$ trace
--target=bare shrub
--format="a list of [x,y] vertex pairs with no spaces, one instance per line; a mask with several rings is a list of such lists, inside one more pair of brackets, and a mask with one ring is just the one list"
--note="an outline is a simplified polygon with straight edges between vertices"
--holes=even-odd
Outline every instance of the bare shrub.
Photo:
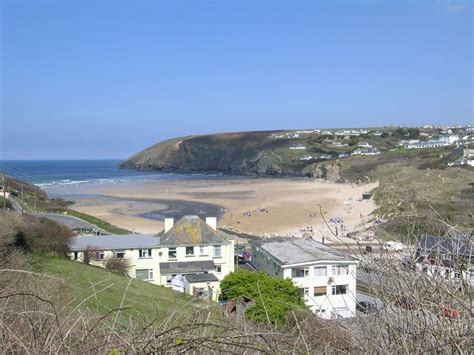
[[84,264],[89,265],[92,259],[94,261],[97,256],[97,250],[91,247],[87,247],[85,251],[83,253],[83,263],[86,263]]
[[128,275],[129,273],[130,268],[130,264],[128,260],[126,259],[114,257],[108,257],[105,261],[104,266],[107,270],[123,275]]

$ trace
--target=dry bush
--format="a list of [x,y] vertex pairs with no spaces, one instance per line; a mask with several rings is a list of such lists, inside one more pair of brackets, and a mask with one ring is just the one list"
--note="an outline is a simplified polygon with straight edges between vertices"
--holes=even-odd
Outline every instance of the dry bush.
[[0,211],[0,249],[5,250],[11,247],[23,249],[23,251],[49,254],[64,255],[68,250],[68,241],[74,235],[67,227],[43,218],[40,218],[30,215],[6,211]]
[[[126,322],[119,316],[124,306],[119,304],[106,314],[100,314],[84,309],[83,305],[86,300],[97,299],[105,285],[95,285],[75,296],[62,281],[50,276],[33,273],[27,269],[28,260],[21,252],[0,260],[0,353],[106,353],[112,351],[149,353],[246,353],[273,354],[296,353],[360,353],[379,354],[444,353],[469,354],[473,340],[471,331],[472,299],[468,284],[463,281],[451,282],[442,277],[432,277],[419,270],[395,253],[382,251],[375,257],[365,254],[354,245],[346,245],[362,259],[359,272],[365,281],[359,283],[376,301],[379,309],[377,313],[339,320],[322,320],[305,311],[288,313],[286,327],[277,329],[264,324],[256,324],[242,318],[228,319],[220,315],[215,305],[194,300],[165,320],[149,319],[144,315],[140,318],[131,318]],[[459,317],[451,318],[442,316],[443,308],[459,310]],[[402,297],[409,297],[411,306],[406,309],[395,304]],[[387,231],[378,231],[378,238],[394,239],[397,235],[385,235]],[[453,226],[451,234],[457,230]]]
[[130,262],[126,259],[114,257],[108,257],[105,261],[104,266],[107,270],[123,275],[127,275],[129,274],[130,266]]

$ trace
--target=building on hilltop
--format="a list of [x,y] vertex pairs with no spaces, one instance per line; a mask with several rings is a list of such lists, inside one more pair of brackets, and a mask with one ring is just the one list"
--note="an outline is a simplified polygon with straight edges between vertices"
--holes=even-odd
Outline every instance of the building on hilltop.
[[84,261],[85,252],[89,254],[91,264],[104,267],[107,259],[111,258],[126,259],[130,267],[128,272],[130,276],[159,285],[166,286],[191,295],[217,300],[220,290],[220,282],[225,276],[234,271],[234,242],[233,238],[217,229],[217,218],[209,217],[204,221],[197,216],[183,216],[175,224],[173,218],[165,218],[165,230],[155,235],[143,235],[139,234],[129,235],[80,236],[72,238],[70,246],[70,256],[73,260]]
[[355,258],[344,254],[326,245],[320,243],[310,238],[299,239],[277,238],[256,240],[251,242],[252,252],[252,265],[259,271],[263,271],[269,275],[281,278],[290,278],[299,289],[302,296],[312,312],[323,318],[346,318],[355,315],[356,309],[356,268],[359,261]]

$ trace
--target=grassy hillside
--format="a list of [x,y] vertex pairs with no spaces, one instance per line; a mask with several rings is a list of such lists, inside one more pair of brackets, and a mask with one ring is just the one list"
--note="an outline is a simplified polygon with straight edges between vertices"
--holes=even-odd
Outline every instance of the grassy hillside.
[[130,308],[121,312],[121,321],[126,321],[130,316],[135,319],[148,320],[155,319],[162,320],[170,316],[174,312],[178,313],[199,308],[201,303],[183,294],[175,292],[168,288],[151,284],[143,281],[112,273],[101,268],[87,265],[64,258],[41,256],[36,256],[32,263],[37,271],[63,279],[65,290],[75,296],[75,305],[95,313],[102,315],[113,309],[124,307]]
[[[22,210],[27,213],[42,212],[51,212],[71,215],[82,219],[112,234],[128,234],[132,232],[113,225],[103,220],[93,216],[73,210],[67,207],[74,204],[75,202],[61,199],[50,199],[45,191],[35,186],[10,176],[6,176],[6,191],[11,192],[11,198],[6,200],[6,209],[13,209]],[[0,194],[0,208],[3,208],[3,198]]]

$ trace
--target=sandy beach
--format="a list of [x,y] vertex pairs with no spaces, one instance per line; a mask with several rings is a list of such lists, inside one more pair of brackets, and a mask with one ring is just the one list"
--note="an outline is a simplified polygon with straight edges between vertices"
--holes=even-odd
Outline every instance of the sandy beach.
[[219,215],[219,225],[233,230],[259,235],[300,235],[305,231],[313,231],[317,238],[324,235],[331,240],[330,234],[323,217],[328,221],[333,217],[342,221],[334,225],[333,232],[337,226],[339,236],[359,229],[368,221],[376,206],[372,200],[361,201],[362,194],[375,188],[378,184],[356,185],[345,185],[305,179],[237,178],[224,177],[212,179],[208,178],[188,181],[136,182],[124,184],[97,185],[84,187],[82,193],[89,195],[88,199],[79,199],[74,209],[102,218],[115,225],[141,233],[152,233],[160,231],[163,227],[162,218],[194,213],[202,216]]

